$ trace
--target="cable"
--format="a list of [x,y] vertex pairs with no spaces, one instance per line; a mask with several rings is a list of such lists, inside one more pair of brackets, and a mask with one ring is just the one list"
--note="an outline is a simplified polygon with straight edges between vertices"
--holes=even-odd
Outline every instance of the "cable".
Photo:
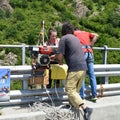
[[47,88],[46,85],[43,85],[43,86],[45,89],[48,96],[51,101],[52,106],[56,106],[55,105],[53,101],[52,98],[49,93]]

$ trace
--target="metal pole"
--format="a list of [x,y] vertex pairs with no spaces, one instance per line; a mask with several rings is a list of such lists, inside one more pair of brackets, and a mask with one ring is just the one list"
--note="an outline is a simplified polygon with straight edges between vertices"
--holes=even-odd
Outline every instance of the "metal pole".
[[25,44],[23,42],[22,47],[22,65],[25,65],[25,55],[26,57],[25,50]]
[[42,43],[44,46],[44,25],[45,23],[43,19],[42,24]]
[[[26,53],[25,55],[26,51],[25,44],[23,42],[22,47],[22,65],[25,65],[25,61]],[[23,90],[28,89],[28,80],[23,80],[22,83],[22,89],[25,89]]]
[[[107,45],[104,45],[103,56],[103,64],[107,64],[107,49],[108,49]],[[108,77],[106,76],[107,77],[103,77],[101,83],[104,84],[108,84]]]

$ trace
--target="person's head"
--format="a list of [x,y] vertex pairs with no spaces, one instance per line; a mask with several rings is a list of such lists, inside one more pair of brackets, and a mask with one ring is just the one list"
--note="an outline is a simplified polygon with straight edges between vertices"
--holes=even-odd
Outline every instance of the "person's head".
[[74,30],[81,30],[77,27],[75,27]]
[[74,26],[69,22],[64,22],[62,26],[62,35],[71,34],[73,34],[74,30]]
[[50,28],[48,33],[48,37],[50,40],[55,39],[56,39],[57,35],[57,31],[53,28]]

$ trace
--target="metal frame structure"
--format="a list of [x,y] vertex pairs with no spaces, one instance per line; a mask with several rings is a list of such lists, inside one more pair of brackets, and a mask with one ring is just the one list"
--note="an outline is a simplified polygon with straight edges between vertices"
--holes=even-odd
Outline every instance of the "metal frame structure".
[[[58,89],[53,88],[47,89],[44,85],[44,88],[40,89],[32,90],[28,89],[28,79],[32,77],[32,67],[30,66],[23,65],[21,66],[1,66],[1,68],[9,68],[11,71],[11,77],[10,75],[11,80],[15,80],[18,79],[24,81],[25,84],[24,85],[22,89],[23,90],[11,90],[10,93],[10,101],[0,102],[0,105],[9,105],[22,104],[27,103],[34,102],[38,100],[43,101],[49,101],[51,100],[49,96],[48,94],[50,94],[53,96],[52,99],[53,100],[58,101],[58,100],[63,101],[67,100],[68,99],[63,86],[63,88],[56,88]],[[104,64],[99,65],[101,64],[97,65],[94,65],[95,71],[96,78],[97,77],[115,76],[120,76],[120,64],[110,64],[102,65]],[[120,95],[120,85],[119,83],[117,84],[105,84],[101,86],[102,85],[97,85],[97,90],[99,96],[100,94],[100,97],[105,96],[109,96]],[[91,92],[90,86],[86,86],[85,93],[86,93],[86,97],[90,97],[90,90]],[[46,97],[47,95],[48,95],[48,97]],[[57,91],[57,95],[56,93]]]

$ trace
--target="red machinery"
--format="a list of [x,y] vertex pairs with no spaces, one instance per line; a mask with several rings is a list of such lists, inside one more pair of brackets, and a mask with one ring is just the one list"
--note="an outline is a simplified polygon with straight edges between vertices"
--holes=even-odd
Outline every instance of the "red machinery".
[[34,67],[37,69],[37,68],[44,67],[48,67],[50,63],[51,59],[50,61],[50,55],[57,53],[56,52],[56,48],[55,47],[47,46],[34,46],[36,47],[31,47],[29,48],[31,52],[31,58],[34,59],[35,65]]

